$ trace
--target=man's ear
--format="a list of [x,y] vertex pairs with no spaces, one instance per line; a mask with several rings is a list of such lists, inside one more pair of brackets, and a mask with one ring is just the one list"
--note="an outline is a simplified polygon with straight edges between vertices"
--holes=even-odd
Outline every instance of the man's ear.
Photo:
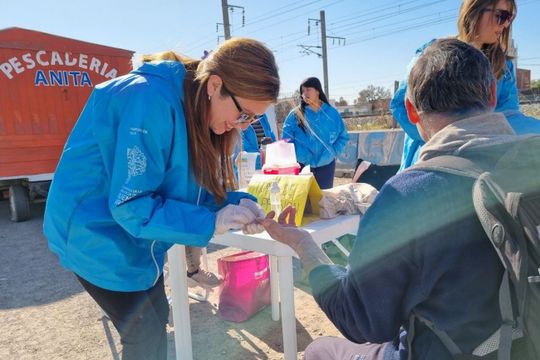
[[497,82],[495,81],[493,81],[490,87],[491,88],[490,101],[490,105],[492,109],[495,109],[497,102]]
[[407,97],[405,100],[405,105],[407,114],[409,119],[411,123],[415,125],[419,122],[420,118],[416,109],[409,99]]

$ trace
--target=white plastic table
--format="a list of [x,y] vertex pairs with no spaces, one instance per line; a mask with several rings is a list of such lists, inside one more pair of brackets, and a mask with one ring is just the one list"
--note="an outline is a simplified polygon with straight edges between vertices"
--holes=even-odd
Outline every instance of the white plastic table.
[[[291,248],[274,240],[265,232],[254,235],[246,235],[239,231],[234,231],[212,238],[212,243],[248,250],[256,251],[270,255],[270,273],[272,308],[272,319],[277,322],[281,314],[282,323],[284,359],[288,360],[297,359],[297,343],[294,298],[292,257],[296,255]],[[181,245],[175,245],[168,252],[170,286],[172,291],[172,305],[176,354],[176,360],[192,360],[193,356],[191,338],[191,331],[185,256],[185,247]],[[356,234],[358,227],[360,215],[349,215],[327,220],[318,220],[302,227],[310,233],[319,246],[328,241],[332,241],[345,234]]]

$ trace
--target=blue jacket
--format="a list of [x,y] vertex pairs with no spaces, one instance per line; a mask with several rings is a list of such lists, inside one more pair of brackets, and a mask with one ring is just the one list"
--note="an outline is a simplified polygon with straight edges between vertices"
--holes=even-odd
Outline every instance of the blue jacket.
[[289,139],[295,146],[297,161],[302,164],[315,168],[327,165],[336,159],[338,155],[345,147],[349,139],[349,135],[341,117],[336,109],[328,104],[324,103],[316,113],[307,105],[305,109],[305,115],[309,128],[304,129],[301,127],[296,114],[297,108],[293,109],[288,115],[284,122],[282,135],[282,139]]
[[[254,152],[259,153],[256,163],[256,169],[261,169],[262,165],[261,166],[260,151],[258,141],[255,131],[251,125],[241,132],[242,142],[243,151],[250,152]],[[262,118],[258,121],[263,126],[265,136],[271,138],[273,142],[277,140],[271,128],[267,117],[265,113]]]
[[[188,153],[188,138],[183,107],[183,82],[185,70],[181,63],[165,61],[145,64],[128,74],[96,86],[68,139],[52,182],[47,201],[44,223],[44,232],[49,242],[49,248],[59,256],[61,264],[93,284],[106,289],[118,291],[140,291],[152,287],[161,274],[166,251],[175,243],[204,247],[212,237],[215,226],[215,213],[219,208],[212,197],[195,182]],[[245,195],[232,193],[225,203],[236,202]]]
[[[495,111],[504,113],[509,123],[517,134],[540,133],[540,120],[525,115],[519,111],[519,100],[513,63],[509,60],[506,61],[507,68],[497,83],[497,102]],[[416,163],[421,149],[424,143],[415,125],[410,122],[407,115],[404,103],[407,86],[407,78],[401,83],[392,100],[390,106],[390,110],[405,132],[403,153],[401,163],[400,170],[407,168]],[[421,46],[416,52],[408,67],[408,73],[426,47],[430,45],[435,39]]]

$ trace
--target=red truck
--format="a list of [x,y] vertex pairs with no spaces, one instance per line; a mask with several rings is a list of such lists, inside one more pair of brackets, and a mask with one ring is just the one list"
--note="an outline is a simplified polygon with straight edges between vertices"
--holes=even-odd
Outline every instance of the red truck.
[[44,201],[49,186],[64,145],[71,130],[95,85],[129,72],[132,68],[131,62],[133,51],[109,47],[26,29],[12,27],[0,30],[0,197],[9,197],[11,216],[12,221],[25,221],[30,215],[30,202]]

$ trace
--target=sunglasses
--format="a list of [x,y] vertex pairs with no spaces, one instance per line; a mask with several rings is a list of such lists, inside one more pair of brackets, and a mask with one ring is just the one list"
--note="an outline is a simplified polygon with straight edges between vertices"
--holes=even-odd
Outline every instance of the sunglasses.
[[499,25],[503,25],[507,23],[511,24],[514,18],[514,14],[511,12],[506,10],[496,9],[484,9],[484,11],[489,12],[493,12],[494,15],[497,21],[498,26]]
[[236,124],[239,125],[246,124],[250,124],[259,120],[265,115],[261,114],[251,114],[247,113],[243,110],[235,96],[226,88],[224,84],[222,84],[222,87],[225,92],[230,96],[239,112],[239,115],[236,120]]

